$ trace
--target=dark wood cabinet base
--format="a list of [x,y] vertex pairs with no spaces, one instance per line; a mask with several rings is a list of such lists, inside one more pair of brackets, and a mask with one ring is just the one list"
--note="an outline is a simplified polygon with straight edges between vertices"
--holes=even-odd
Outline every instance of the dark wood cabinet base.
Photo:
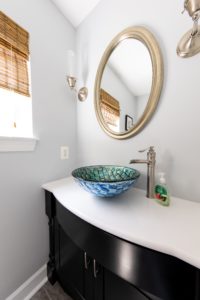
[[90,224],[73,214],[60,204],[50,192],[46,192],[46,213],[49,218],[50,253],[47,267],[49,280],[52,284],[58,279],[65,291],[71,295],[75,300],[144,300],[148,299],[157,300],[200,300],[199,286],[200,287],[199,273],[198,269],[174,257],[136,245],[112,235]]

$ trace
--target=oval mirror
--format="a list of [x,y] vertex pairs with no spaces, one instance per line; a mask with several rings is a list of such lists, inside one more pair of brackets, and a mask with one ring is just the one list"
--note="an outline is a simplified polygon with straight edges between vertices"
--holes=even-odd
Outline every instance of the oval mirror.
[[98,68],[95,85],[95,109],[98,120],[103,130],[109,135],[118,139],[122,139],[130,137],[137,134],[146,124],[151,117],[157,105],[159,99],[163,81],[163,66],[161,53],[157,42],[150,31],[143,27],[132,27],[123,31],[114,38],[108,46],[103,55]]

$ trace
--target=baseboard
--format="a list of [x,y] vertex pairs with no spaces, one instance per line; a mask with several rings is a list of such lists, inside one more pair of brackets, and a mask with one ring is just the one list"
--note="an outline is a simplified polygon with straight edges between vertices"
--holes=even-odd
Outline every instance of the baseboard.
[[25,282],[14,292],[8,297],[4,300],[28,300],[44,285],[47,281],[47,271],[46,264],[42,267]]

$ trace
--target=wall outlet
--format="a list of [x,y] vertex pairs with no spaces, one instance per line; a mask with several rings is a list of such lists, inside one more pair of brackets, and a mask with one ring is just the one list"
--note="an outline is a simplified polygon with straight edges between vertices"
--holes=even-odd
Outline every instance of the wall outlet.
[[69,147],[67,146],[61,146],[60,149],[60,158],[61,160],[65,160],[69,158]]

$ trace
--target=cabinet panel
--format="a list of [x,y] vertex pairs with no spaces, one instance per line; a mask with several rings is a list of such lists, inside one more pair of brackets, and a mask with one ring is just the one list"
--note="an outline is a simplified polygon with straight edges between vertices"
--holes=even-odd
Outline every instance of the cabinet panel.
[[88,258],[88,261],[87,268],[85,268],[85,293],[84,295],[86,300],[103,300],[103,287],[104,272],[103,267],[98,264],[95,259],[91,258]]
[[94,294],[93,275],[91,266],[92,264],[92,259],[88,257],[87,256],[88,261],[87,266],[87,268],[85,268],[84,285],[85,289],[84,287],[84,296],[86,300],[93,300],[94,298]]
[[104,286],[105,295],[104,300],[123,300],[121,299],[130,300],[146,300],[151,299],[144,295],[138,290],[134,287],[123,280],[117,276],[107,270],[104,271],[105,275],[105,279],[104,283],[105,287]]
[[[104,277],[104,270],[102,266],[98,264],[94,259],[93,262],[93,268],[94,286],[94,300],[103,300],[103,291],[104,285],[103,287]],[[96,268],[95,266],[96,264]],[[96,276],[95,274],[96,272]]]
[[84,290],[84,274],[83,255],[83,251],[76,246],[67,236],[60,225],[59,228],[59,251],[58,262],[55,264],[58,266],[57,273],[61,283],[65,290],[71,294],[75,299],[84,299],[82,295]]

